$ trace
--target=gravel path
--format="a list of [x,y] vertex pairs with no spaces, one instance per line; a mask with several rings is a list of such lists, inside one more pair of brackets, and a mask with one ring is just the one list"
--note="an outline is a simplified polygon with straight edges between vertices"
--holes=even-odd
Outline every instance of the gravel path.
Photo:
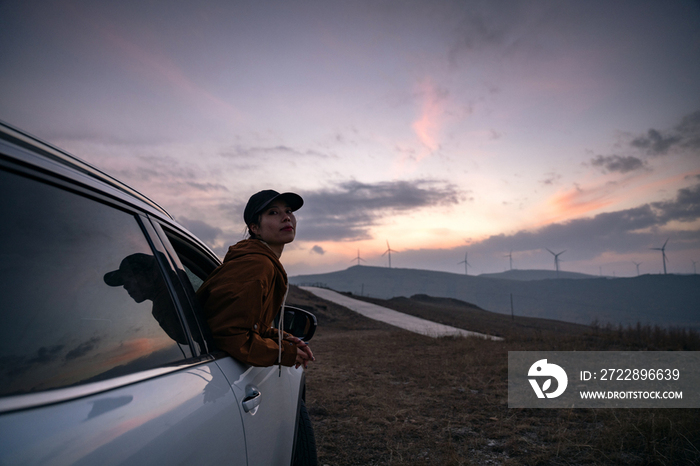
[[472,336],[494,340],[503,340],[503,338],[457,328],[442,324],[437,323],[402,313],[370,303],[350,298],[334,291],[328,289],[308,286],[301,286],[300,288],[314,294],[319,297],[346,307],[366,317],[408,330],[412,332],[432,337],[449,336]]

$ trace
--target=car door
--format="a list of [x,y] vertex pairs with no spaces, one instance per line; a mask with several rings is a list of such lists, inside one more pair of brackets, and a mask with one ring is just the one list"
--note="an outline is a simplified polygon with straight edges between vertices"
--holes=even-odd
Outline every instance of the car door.
[[[246,438],[249,465],[266,464],[290,464],[292,455],[297,411],[303,379],[303,370],[286,367],[257,367],[248,366],[220,352],[215,352],[217,364],[229,382],[241,410]],[[177,232],[167,226],[154,221],[154,225],[163,237],[171,256],[177,257],[180,276],[187,283],[191,300],[194,306],[199,305],[194,294],[202,283],[219,263],[196,245],[181,232]]]
[[160,250],[154,248],[143,217],[126,205],[79,184],[0,158],[0,273],[0,464],[64,465],[203,464],[247,464],[240,405],[220,367],[199,347],[204,338],[187,321],[170,284],[170,272]]

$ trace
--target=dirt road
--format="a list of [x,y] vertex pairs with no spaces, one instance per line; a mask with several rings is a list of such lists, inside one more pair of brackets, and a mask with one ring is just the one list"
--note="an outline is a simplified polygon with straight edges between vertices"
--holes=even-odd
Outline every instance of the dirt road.
[[336,303],[367,317],[376,320],[420,334],[433,337],[448,336],[474,336],[486,339],[497,340],[502,340],[502,338],[457,328],[423,319],[399,312],[370,303],[350,298],[334,291],[328,289],[306,286],[302,286],[301,288],[322,298]]

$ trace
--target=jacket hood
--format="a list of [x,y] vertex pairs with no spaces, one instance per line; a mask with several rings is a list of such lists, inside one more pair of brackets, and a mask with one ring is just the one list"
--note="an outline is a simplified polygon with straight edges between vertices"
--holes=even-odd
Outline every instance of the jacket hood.
[[279,259],[266,243],[257,239],[247,239],[239,242],[234,245],[230,246],[228,251],[224,259],[225,262],[243,257],[249,255],[262,255],[268,257],[272,262],[282,273],[286,279],[286,273]]

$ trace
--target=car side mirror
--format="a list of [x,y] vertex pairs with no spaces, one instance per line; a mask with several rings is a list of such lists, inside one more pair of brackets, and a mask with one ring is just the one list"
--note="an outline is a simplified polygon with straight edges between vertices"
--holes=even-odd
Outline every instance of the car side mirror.
[[314,314],[303,309],[289,306],[284,306],[284,328],[283,330],[299,338],[304,341],[309,341],[314,334],[317,326],[317,320]]

